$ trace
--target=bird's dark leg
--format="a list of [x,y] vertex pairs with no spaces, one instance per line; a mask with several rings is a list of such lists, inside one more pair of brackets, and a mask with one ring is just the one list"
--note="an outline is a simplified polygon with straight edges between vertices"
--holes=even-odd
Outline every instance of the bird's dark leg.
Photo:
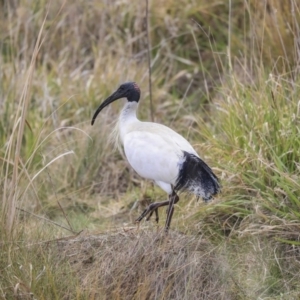
[[169,205],[169,200],[167,200],[167,201],[151,203],[144,211],[140,216],[140,217],[136,219],[136,222],[139,222],[145,217],[149,214],[149,217],[148,215],[147,220],[149,220],[153,213],[154,211],[156,216],[156,221],[157,223],[159,219],[158,214],[158,208],[164,206]]
[[155,213],[155,217],[156,215],[155,220],[158,224],[159,219],[158,210],[158,208],[155,209],[151,211],[146,219],[146,221],[149,221],[151,217],[153,214],[154,211]]
[[151,217],[153,214],[154,211],[157,219],[155,219],[158,224],[159,219],[158,212],[158,208],[160,207],[169,205],[168,209],[167,210],[167,216],[165,228],[166,232],[169,229],[174,210],[174,204],[176,204],[179,200],[179,198],[177,194],[176,194],[174,190],[169,196],[169,200],[163,201],[164,202],[159,202],[151,203],[144,211],[140,216],[140,217],[136,219],[136,223],[140,222],[142,219],[148,215],[149,216],[145,219],[148,221]]
[[179,200],[179,198],[175,191],[173,190],[172,194],[169,197],[169,206],[167,212],[167,217],[165,227],[165,231],[167,232],[170,227],[171,220],[174,212],[174,204],[176,204]]

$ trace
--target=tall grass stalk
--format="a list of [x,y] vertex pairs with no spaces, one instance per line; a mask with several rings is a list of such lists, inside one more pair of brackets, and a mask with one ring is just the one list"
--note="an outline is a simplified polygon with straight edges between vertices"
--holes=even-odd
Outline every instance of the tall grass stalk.
[[[5,155],[5,161],[13,161],[13,170],[11,182],[8,182],[9,165],[7,162],[6,167],[3,198],[2,205],[2,218],[8,237],[12,234],[14,222],[15,222],[16,214],[17,199],[19,198],[20,192],[18,186],[18,174],[20,166],[20,161],[21,159],[20,154],[26,120],[27,112],[30,100],[30,95],[32,84],[32,80],[38,53],[43,42],[42,35],[46,19],[46,15],[40,29],[27,73],[24,85],[20,99],[17,112],[15,118],[15,123],[18,128],[17,132],[14,131],[14,135],[11,139]],[[12,154],[12,149],[14,149],[14,154]],[[14,147],[14,142],[17,145]]]

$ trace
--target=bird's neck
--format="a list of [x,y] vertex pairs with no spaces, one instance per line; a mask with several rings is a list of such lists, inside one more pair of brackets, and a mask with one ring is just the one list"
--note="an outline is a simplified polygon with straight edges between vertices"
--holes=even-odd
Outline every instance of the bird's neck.
[[119,120],[119,128],[121,140],[123,141],[124,136],[130,131],[130,129],[134,123],[141,122],[137,119],[136,115],[136,112],[138,104],[137,102],[127,102],[124,107],[120,115]]

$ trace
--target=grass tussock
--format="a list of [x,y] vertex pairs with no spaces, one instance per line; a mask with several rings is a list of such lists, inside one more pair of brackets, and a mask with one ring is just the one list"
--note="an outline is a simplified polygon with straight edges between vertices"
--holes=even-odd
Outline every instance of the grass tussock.
[[136,232],[136,229],[128,229],[121,232],[113,232],[97,235],[89,235],[83,234],[72,239],[58,241],[57,247],[62,261],[68,259],[74,269],[79,275],[82,288],[90,293],[91,298],[115,299],[122,295],[122,299],[153,299],[158,297],[162,299],[226,299],[231,298],[230,287],[233,283],[230,277],[225,273],[229,271],[224,259],[209,242],[202,238],[191,237],[173,232],[167,237],[161,233],[150,231]]
[[[149,1],[149,41],[147,40],[145,1],[56,1],[0,1],[0,169],[1,173],[0,240],[0,297],[10,299],[221,299],[299,299],[299,282],[300,172],[300,129],[299,34],[300,8],[297,1],[265,0],[213,1]],[[148,41],[151,49],[152,90],[155,121],[169,126],[185,136],[220,177],[223,188],[219,197],[207,205],[195,202],[191,197],[183,196],[176,207],[171,235],[162,239],[151,222],[139,233],[128,226],[136,212],[132,210],[134,203],[163,200],[167,197],[150,183],[146,183],[130,169],[122,152],[114,151],[110,140],[114,140],[113,128],[122,104],[115,104],[103,111],[94,128],[90,126],[91,116],[101,101],[123,81],[134,80],[139,83],[143,94],[138,116],[143,120],[151,120],[149,95],[147,49]]]

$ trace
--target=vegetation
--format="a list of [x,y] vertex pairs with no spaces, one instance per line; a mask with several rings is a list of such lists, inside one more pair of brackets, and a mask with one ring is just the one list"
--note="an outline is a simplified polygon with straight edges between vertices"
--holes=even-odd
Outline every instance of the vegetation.
[[[0,164],[1,168],[0,245],[0,298],[9,299],[298,299],[300,295],[300,89],[299,64],[300,8],[298,1],[264,0],[211,0],[149,1],[149,41],[147,37],[146,1],[35,1],[0,1]],[[147,44],[151,42],[152,92],[155,121],[166,124],[187,137],[220,178],[223,186],[222,193],[208,205],[197,201],[188,195],[183,195],[176,208],[169,236],[162,236],[163,214],[157,228],[154,222],[142,223],[139,229],[131,222],[139,211],[132,208],[139,202],[139,209],[150,200],[165,200],[165,194],[156,187],[140,178],[129,168],[122,151],[113,150],[114,128],[122,103],[114,104],[101,113],[94,127],[90,125],[91,117],[100,102],[123,81],[136,80],[143,91],[139,114],[142,120],[151,120],[148,78]]]

